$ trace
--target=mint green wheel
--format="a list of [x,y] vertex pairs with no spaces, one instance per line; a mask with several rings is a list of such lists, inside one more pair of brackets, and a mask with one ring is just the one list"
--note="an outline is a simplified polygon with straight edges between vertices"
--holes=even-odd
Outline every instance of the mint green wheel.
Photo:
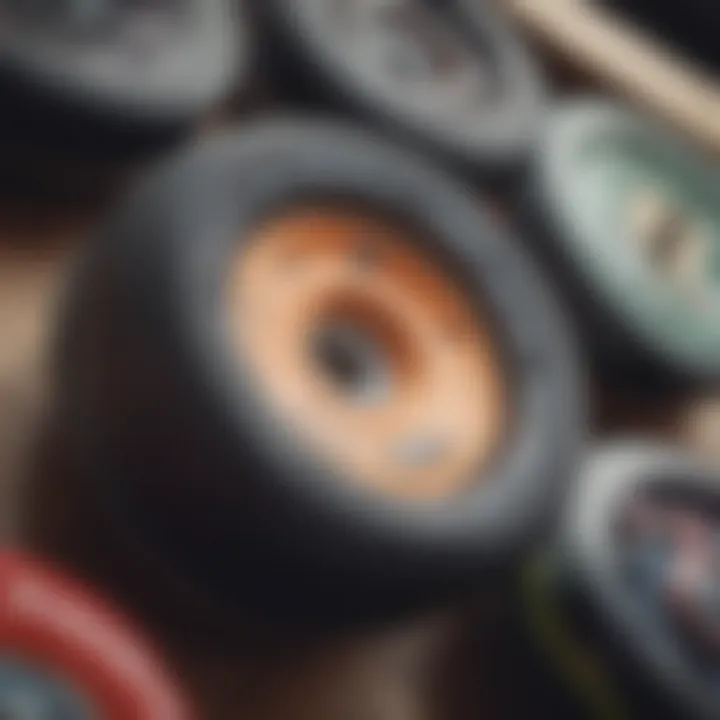
[[563,106],[547,126],[531,177],[526,219],[528,235],[537,239],[574,310],[580,328],[605,374],[613,379],[628,379],[643,385],[648,381],[683,385],[712,382],[720,378],[720,176],[717,166],[662,126],[608,103],[586,100]]

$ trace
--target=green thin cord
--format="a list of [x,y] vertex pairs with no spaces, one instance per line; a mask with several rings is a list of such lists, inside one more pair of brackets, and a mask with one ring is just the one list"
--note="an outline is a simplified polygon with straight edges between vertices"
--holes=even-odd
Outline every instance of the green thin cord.
[[550,581],[550,571],[546,557],[525,566],[521,576],[521,593],[523,608],[533,636],[539,643],[543,651],[555,661],[563,678],[587,705],[590,716],[596,720],[628,720],[632,717],[605,670],[597,659],[577,641],[563,618],[561,609],[552,592]]

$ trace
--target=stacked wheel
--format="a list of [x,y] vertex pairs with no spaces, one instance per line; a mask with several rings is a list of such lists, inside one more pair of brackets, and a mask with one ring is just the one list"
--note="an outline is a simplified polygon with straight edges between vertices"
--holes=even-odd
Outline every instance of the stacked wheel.
[[720,219],[717,209],[720,191],[717,169],[697,152],[651,121],[606,103],[589,100],[565,105],[548,124],[524,197],[523,222],[526,236],[534,237],[538,250],[545,256],[547,270],[564,289],[566,303],[575,309],[576,323],[608,381],[635,389],[674,390],[712,386],[720,377],[720,307],[715,268]]
[[261,29],[267,35],[266,71],[283,98],[351,113],[477,179],[506,179],[525,164],[545,107],[545,88],[540,72],[511,27],[490,3],[462,0],[443,3],[410,0],[345,2],[334,0],[273,0],[256,5]]
[[202,584],[239,603],[250,601],[292,617],[367,617],[409,609],[452,595],[476,582],[478,566],[497,569],[512,561],[549,521],[582,435],[583,398],[574,349],[564,318],[534,265],[478,208],[474,195],[407,152],[339,124],[279,120],[230,132],[184,153],[146,181],[99,235],[81,267],[64,315],[61,361],[67,425],[74,429],[80,457],[93,466],[95,490],[141,524]]
[[[76,0],[25,3],[5,0],[0,5],[0,89],[3,95],[2,131],[7,154],[21,144],[27,163],[37,159],[41,149],[50,156],[123,160],[157,150],[180,137],[216,104],[223,100],[244,77],[246,61],[244,29],[239,12],[229,0],[178,2],[165,1],[121,3],[111,0],[89,3]],[[39,158],[46,166],[49,158],[42,153]]]
[[189,710],[171,678],[140,633],[114,610],[76,582],[65,578],[35,561],[18,555],[4,554],[0,560],[0,713],[7,718],[54,720],[88,720],[93,717],[111,720],[182,720],[191,718]]
[[589,458],[567,505],[565,517],[554,544],[528,576],[525,591],[526,619],[543,664],[553,660],[558,679],[562,678],[578,706],[602,717],[615,717],[716,718],[719,708],[714,686],[719,646],[714,607],[717,591],[718,479],[717,472],[682,452],[646,443],[624,443],[604,447]]

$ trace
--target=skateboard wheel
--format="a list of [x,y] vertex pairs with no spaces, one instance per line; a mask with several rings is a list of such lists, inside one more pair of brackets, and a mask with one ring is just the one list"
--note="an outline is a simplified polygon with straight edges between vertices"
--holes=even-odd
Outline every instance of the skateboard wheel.
[[177,138],[231,92],[245,71],[245,39],[242,25],[231,0],[192,0],[188,3],[165,0],[137,3],[122,3],[112,0],[93,2],[65,0],[58,2],[4,0],[0,5],[0,85],[3,95],[3,133],[11,150],[19,140],[32,151],[46,146],[50,151],[127,159],[129,154],[147,153]]
[[549,261],[548,266],[563,286],[590,345],[610,380],[653,388],[699,386],[715,382],[720,374],[720,298],[713,270],[716,240],[720,235],[720,217],[717,212],[720,184],[716,169],[678,139],[644,118],[607,104],[588,100],[565,106],[549,124],[525,195],[525,234],[534,233]]
[[121,616],[74,581],[69,580],[33,560],[6,552],[0,559],[0,713],[3,717],[33,720],[89,720],[94,717],[112,720],[180,720],[191,717],[172,682],[142,638]]
[[327,104],[362,117],[475,177],[494,178],[523,163],[528,152],[545,105],[544,83],[532,58],[496,9],[483,2],[458,0],[446,3],[399,1],[389,2],[339,2],[335,0],[274,0],[257,5],[260,22],[269,39],[265,64],[280,93],[300,102]]
[[[720,499],[717,472],[692,457],[675,450],[646,443],[621,442],[600,448],[588,459],[569,498],[560,532],[549,554],[545,585],[537,585],[564,614],[566,626],[584,639],[585,651],[591,648],[604,670],[606,687],[614,690],[615,704],[611,706],[604,696],[605,709],[621,707],[631,718],[655,715],[665,718],[716,718],[719,708],[713,682],[720,657],[720,638],[713,603],[717,594],[716,557],[720,527],[717,511]],[[596,679],[602,675],[595,671],[595,689],[601,688]]]
[[[113,484],[158,533],[160,528],[187,565],[229,596],[242,599],[263,588],[262,607],[290,613],[365,614],[408,607],[465,586],[478,563],[506,563],[547,520],[578,442],[583,409],[573,347],[560,313],[532,264],[477,208],[472,194],[404,150],[339,124],[277,120],[226,134],[188,152],[151,178],[120,211],[86,259],[68,305],[61,348],[61,378],[70,418],[86,454],[123,479]],[[238,576],[233,567],[243,559],[257,566],[254,581]]]

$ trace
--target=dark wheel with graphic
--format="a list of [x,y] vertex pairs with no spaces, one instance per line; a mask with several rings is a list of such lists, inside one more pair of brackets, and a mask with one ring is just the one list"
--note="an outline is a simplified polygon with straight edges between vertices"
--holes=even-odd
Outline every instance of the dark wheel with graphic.
[[720,713],[720,702],[715,689],[720,650],[716,613],[720,587],[720,496],[717,472],[681,452],[654,444],[623,442],[600,448],[588,459],[566,507],[565,517],[554,545],[537,567],[527,606],[534,617],[535,639],[540,641],[546,662],[553,658],[569,695],[581,700],[605,717],[712,718]]

